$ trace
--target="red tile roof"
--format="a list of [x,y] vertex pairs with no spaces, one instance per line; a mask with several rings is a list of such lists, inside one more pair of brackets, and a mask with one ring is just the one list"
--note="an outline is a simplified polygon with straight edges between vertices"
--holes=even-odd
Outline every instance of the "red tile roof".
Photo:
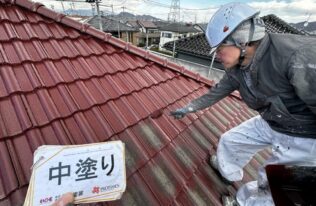
[[[254,115],[237,97],[229,96],[211,108],[188,116],[179,121],[168,117],[169,111],[184,105],[190,100],[206,92],[213,83],[208,80],[179,66],[115,38],[109,35],[50,10],[42,5],[25,0],[0,0],[0,205],[19,205],[23,202],[30,177],[33,153],[42,144],[79,144],[121,139],[126,144],[127,170],[127,190],[120,201],[110,202],[109,205],[204,205],[220,205],[220,196],[229,191],[206,162],[209,150],[216,147],[219,136],[225,131]],[[163,114],[154,118],[150,116],[158,110],[162,110]],[[244,180],[251,179],[252,165]],[[257,162],[253,159],[253,165],[257,166]]]

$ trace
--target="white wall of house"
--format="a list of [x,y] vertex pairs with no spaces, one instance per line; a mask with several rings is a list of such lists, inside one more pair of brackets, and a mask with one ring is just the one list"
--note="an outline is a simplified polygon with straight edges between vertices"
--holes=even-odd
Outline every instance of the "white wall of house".
[[140,29],[140,32],[145,33],[146,33],[146,28],[142,26],[143,27],[138,28]]
[[140,31],[143,33],[155,33],[159,32],[158,29],[154,29],[146,28],[142,26],[141,28],[140,26]]
[[163,50],[162,47],[165,43],[177,40],[182,38],[189,37],[198,33],[181,33],[169,31],[161,31],[160,36],[160,38],[159,49]]

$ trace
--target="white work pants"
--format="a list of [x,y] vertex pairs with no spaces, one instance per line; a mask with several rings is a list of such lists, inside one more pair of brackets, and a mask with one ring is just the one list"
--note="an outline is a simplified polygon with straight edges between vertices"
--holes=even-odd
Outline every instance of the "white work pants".
[[272,130],[265,120],[262,119],[260,115],[244,122],[238,126],[228,131],[221,136],[217,151],[219,170],[223,177],[231,181],[238,181],[242,179],[243,175],[243,168],[258,151],[268,147],[272,147],[272,155],[258,171],[258,181],[249,182],[240,188],[237,193],[237,200],[240,206],[267,206],[274,205],[269,189],[265,190],[258,189],[258,185],[260,188],[268,187],[267,179],[264,167],[269,164],[277,164],[294,165],[307,166],[316,165],[316,139],[289,136]]

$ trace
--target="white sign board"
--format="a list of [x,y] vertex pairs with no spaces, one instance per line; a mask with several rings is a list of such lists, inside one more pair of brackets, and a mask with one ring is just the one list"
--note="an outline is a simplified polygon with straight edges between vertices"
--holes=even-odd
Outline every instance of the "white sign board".
[[125,156],[124,144],[120,141],[114,141],[102,143],[81,145],[58,146],[50,146],[48,145],[39,147],[35,152],[33,170],[24,206],[44,206],[51,205],[65,193],[69,192],[73,192],[75,197],[75,204],[108,201],[120,199],[126,188],[126,179]]

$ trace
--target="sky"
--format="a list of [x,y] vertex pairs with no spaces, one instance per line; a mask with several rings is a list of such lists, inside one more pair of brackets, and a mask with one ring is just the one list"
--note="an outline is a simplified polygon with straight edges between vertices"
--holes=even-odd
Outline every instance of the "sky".
[[[207,23],[216,10],[222,5],[229,2],[234,2],[227,0],[102,0],[100,4],[100,9],[106,13],[111,13],[113,7],[113,12],[117,14],[123,11],[139,15],[145,14],[154,16],[167,21],[171,5],[177,1],[180,5],[180,14],[176,17],[181,21],[196,23]],[[277,0],[239,0],[239,2],[247,3],[255,9],[260,11],[260,16],[271,14],[274,14],[283,20],[289,23],[296,23],[306,21],[316,21],[316,0],[285,0],[281,1]],[[85,0],[32,0],[35,2],[39,2],[52,9],[62,12],[63,6],[65,10],[73,8],[78,9],[92,9],[92,4],[83,2]]]

